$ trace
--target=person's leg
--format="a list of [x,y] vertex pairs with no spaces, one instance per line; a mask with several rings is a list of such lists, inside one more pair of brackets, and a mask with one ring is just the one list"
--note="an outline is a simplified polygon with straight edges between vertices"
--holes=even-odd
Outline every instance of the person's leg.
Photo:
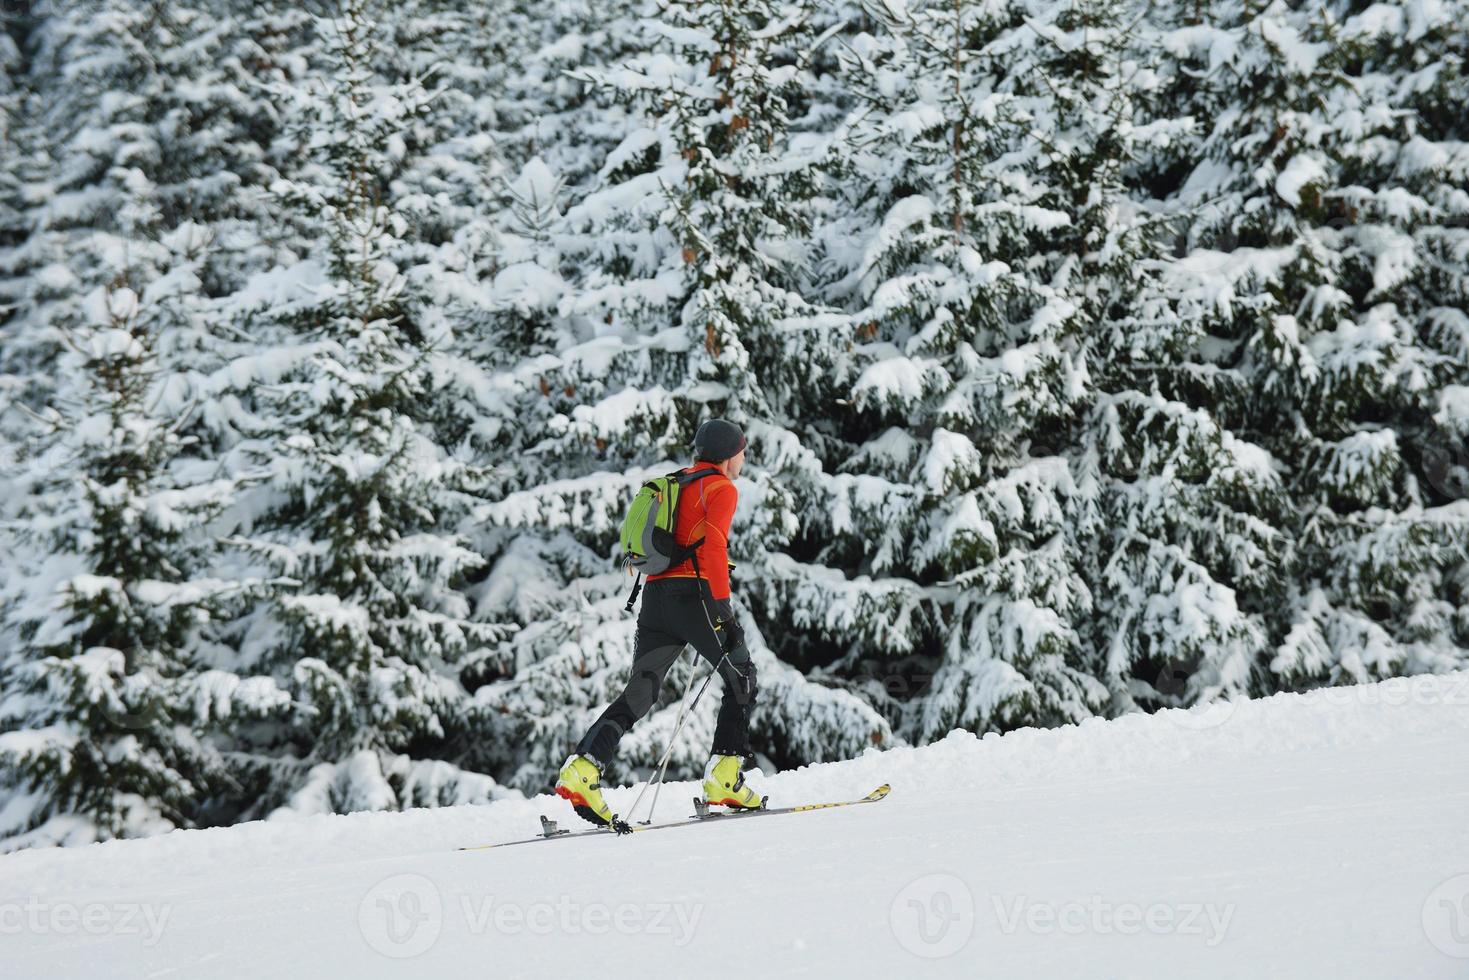
[[737,644],[725,660],[723,647],[724,633],[713,629],[712,624],[718,619],[718,603],[691,590],[682,601],[671,602],[667,608],[669,631],[692,645],[703,659],[718,666],[724,689],[712,744],[712,755],[738,755],[742,760],[751,754],[749,734],[749,714],[755,702],[758,689],[756,667],[744,643]]
[[711,751],[712,755],[733,755],[745,759],[752,755],[749,732],[749,717],[758,693],[756,666],[742,642],[720,669],[725,688],[718,715]]
[[665,628],[665,601],[656,587],[662,582],[653,582],[646,588],[639,614],[631,674],[623,692],[607,708],[578,743],[575,753],[591,757],[605,768],[615,756],[617,745],[623,735],[653,707],[665,676],[684,648],[685,643]]

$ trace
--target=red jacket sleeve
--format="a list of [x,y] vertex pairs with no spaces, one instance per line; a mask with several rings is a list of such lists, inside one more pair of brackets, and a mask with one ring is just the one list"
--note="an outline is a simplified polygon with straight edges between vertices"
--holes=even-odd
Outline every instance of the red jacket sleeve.
[[728,539],[738,499],[737,489],[728,479],[707,480],[704,498],[706,514],[705,542],[699,554],[701,570],[709,583],[713,599],[724,599],[730,597],[730,585],[728,559]]

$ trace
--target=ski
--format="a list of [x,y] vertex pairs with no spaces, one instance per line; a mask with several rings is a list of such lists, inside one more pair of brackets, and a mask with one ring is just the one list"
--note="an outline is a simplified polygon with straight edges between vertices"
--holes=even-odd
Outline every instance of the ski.
[[766,807],[750,810],[729,810],[719,811],[713,810],[703,801],[696,798],[694,802],[696,813],[688,819],[694,821],[707,821],[745,818],[766,815],[776,815],[848,806],[881,800],[888,795],[890,788],[889,784],[884,784],[861,799],[824,803],[806,804],[772,808]]
[[[884,784],[860,799],[749,810],[711,812],[703,801],[695,799],[696,813],[680,821],[656,824],[632,824],[623,833],[637,833],[698,825],[703,823],[742,820],[760,816],[769,816],[843,807],[879,801],[888,795],[891,786]],[[572,839],[593,836],[623,836],[609,827],[598,827],[575,831],[560,829],[557,822],[541,815],[542,833],[538,836],[520,840],[456,848],[460,851],[475,851],[556,840]]]

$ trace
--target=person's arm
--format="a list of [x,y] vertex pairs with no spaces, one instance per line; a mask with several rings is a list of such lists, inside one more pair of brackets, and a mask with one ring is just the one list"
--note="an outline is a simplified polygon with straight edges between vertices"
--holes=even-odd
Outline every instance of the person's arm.
[[715,602],[722,644],[727,653],[748,659],[748,653],[743,650],[744,633],[733,611],[729,576],[728,539],[734,513],[737,506],[738,492],[731,481],[722,480],[705,496],[706,520],[712,533],[706,538],[708,559],[711,566],[706,576]]
[[702,570],[709,583],[712,596],[717,599],[727,598],[730,593],[728,558],[728,541],[734,513],[737,505],[738,493],[733,483],[727,479],[711,480],[705,494],[706,526],[704,554],[700,556],[706,566]]
[[721,544],[726,548],[734,514],[737,506],[738,493],[732,481],[721,479],[707,491],[705,500],[706,506],[706,520],[709,526],[718,530]]

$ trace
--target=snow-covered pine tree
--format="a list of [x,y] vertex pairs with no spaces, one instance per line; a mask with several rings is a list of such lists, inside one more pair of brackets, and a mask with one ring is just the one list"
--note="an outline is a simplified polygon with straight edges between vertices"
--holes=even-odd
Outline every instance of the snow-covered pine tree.
[[[125,235],[109,239],[113,217],[130,213],[145,225],[152,219],[139,213],[150,206],[145,170],[156,149],[155,132],[148,124],[147,95],[160,87],[159,76],[143,53],[146,19],[129,5],[109,0],[90,0],[74,5],[37,3],[24,19],[7,15],[8,43],[20,42],[11,60],[26,73],[12,76],[19,89],[8,101],[5,180],[12,212],[7,222],[14,230],[0,255],[0,311],[5,333],[0,344],[0,371],[9,397],[37,410],[55,393],[55,374],[46,368],[65,348],[56,325],[85,319],[77,307],[91,291],[110,282],[124,263],[146,280],[150,262],[145,246]],[[10,426],[22,425],[27,417],[10,413]],[[62,84],[68,65],[78,66]]]
[[[13,468],[11,463],[25,426],[11,405],[23,397],[28,386],[29,358],[15,356],[19,335],[17,301],[24,288],[17,274],[23,264],[18,257],[18,248],[26,238],[26,207],[21,176],[26,149],[21,137],[29,131],[22,123],[27,104],[25,84],[29,65],[29,37],[35,23],[27,7],[15,5],[0,7],[0,523],[9,519],[20,495],[9,483]],[[4,574],[4,559],[0,559],[0,574]],[[5,538],[0,534],[0,549]]]
[[201,527],[228,497],[229,481],[179,485],[169,469],[183,447],[178,416],[159,412],[160,390],[168,382],[155,351],[166,321],[157,312],[176,299],[170,290],[188,279],[157,278],[139,295],[121,271],[115,283],[90,295],[73,320],[54,322],[69,350],[57,363],[58,392],[36,421],[39,434],[26,448],[11,487],[26,497],[13,516],[0,611],[0,794],[12,795],[1,832],[8,847],[142,835],[191,824],[227,783],[224,761],[193,725],[193,708],[205,692],[193,657],[201,634],[220,607],[220,592],[230,587],[199,577],[203,562]]
[[618,98],[616,91],[585,82],[584,71],[620,64],[647,49],[642,20],[656,14],[656,0],[561,0],[552,2],[512,0],[504,18],[515,38],[506,60],[514,66],[497,91],[496,139],[513,175],[532,159],[540,158],[567,187],[585,193],[596,180],[608,155],[638,125],[639,111]]
[[1073,299],[1083,320],[1092,398],[1072,451],[1073,479],[1097,498],[1080,555],[1096,605],[1094,613],[1079,625],[1099,676],[1112,692],[1111,711],[1176,706],[1258,690],[1264,638],[1258,604],[1268,603],[1277,533],[1269,518],[1279,508],[1279,484],[1268,455],[1214,419],[1190,361],[1201,337],[1160,281],[1162,204],[1149,192],[1162,158],[1169,159],[1192,123],[1156,98],[1152,66],[1159,58],[1150,7],[1109,0],[1048,4],[1025,24],[1038,42],[1015,46],[1007,88],[1032,107],[1032,136],[1042,149],[1035,159],[1042,202],[1072,218],[1051,238],[1048,261],[1052,286]]
[[[1362,538],[1348,539],[1321,558],[1332,586],[1380,623],[1404,652],[1402,673],[1460,670],[1469,658],[1469,436],[1469,224],[1469,127],[1459,107],[1469,94],[1469,5],[1461,1],[1440,6],[1342,4],[1334,43],[1343,49],[1341,68],[1357,98],[1338,118],[1348,125],[1338,128],[1343,190],[1327,200],[1338,207],[1345,245],[1344,288],[1356,298],[1363,327],[1382,322],[1388,308],[1400,318],[1399,341],[1414,350],[1402,358],[1401,380],[1385,399],[1392,408],[1369,404],[1359,409],[1363,430],[1385,424],[1395,430],[1402,462],[1390,519],[1369,509],[1362,517],[1370,529]],[[1354,681],[1373,675],[1349,669],[1336,676]]]
[[862,98],[834,146],[834,169],[844,190],[839,219],[820,233],[837,274],[830,288],[863,325],[849,354],[851,416],[842,433],[853,443],[840,466],[838,506],[814,517],[827,560],[856,572],[888,575],[886,591],[903,597],[898,616],[865,614],[824,637],[845,647],[829,671],[884,678],[863,685],[918,740],[941,736],[955,726],[981,730],[1078,720],[1104,708],[1106,690],[1091,676],[1077,628],[1092,606],[1077,556],[1092,501],[1077,487],[1061,451],[1089,378],[1076,336],[1083,321],[1076,301],[1051,285],[1050,243],[1071,223],[1069,201],[1042,201],[1047,186],[1035,179],[1034,107],[1004,88],[1019,10],[1011,6],[939,0],[918,4],[872,4],[878,23],[848,42],[842,70]]
[[[421,0],[392,8],[390,15],[397,50],[432,70],[437,99],[430,120],[439,142],[422,155],[409,157],[390,191],[419,239],[414,263],[406,271],[414,280],[410,296],[422,301],[412,314],[444,335],[446,357],[434,359],[438,382],[455,389],[459,411],[444,426],[452,441],[468,439],[481,451],[495,442],[501,418],[485,369],[496,370],[554,350],[567,339],[558,309],[586,255],[560,222],[565,205],[584,194],[606,155],[626,134],[630,110],[607,90],[574,78],[571,71],[622,57],[638,37],[628,18],[637,0],[598,4],[594,15],[584,0],[532,4],[513,0],[465,8],[452,0]],[[518,451],[501,440],[493,450],[512,462]]]
[[[823,370],[832,348],[800,291],[806,276],[801,257],[817,154],[790,141],[786,102],[799,87],[807,8],[800,4],[695,2],[660,4],[658,20],[642,24],[641,52],[624,62],[579,73],[616,96],[628,115],[628,132],[602,164],[595,186],[569,199],[543,241],[583,275],[567,289],[540,267],[524,271],[558,290],[559,346],[497,373],[506,394],[506,444],[525,444],[517,462],[521,488],[484,511],[500,530],[485,533],[485,549],[502,553],[482,592],[484,610],[503,611],[526,625],[513,641],[483,663],[487,684],[477,694],[504,717],[505,735],[491,746],[522,787],[543,786],[596,713],[620,689],[630,657],[634,625],[622,610],[629,580],[610,572],[608,557],[624,509],[641,479],[687,461],[687,448],[700,416],[723,413],[744,420],[757,448],[736,520],[737,596],[766,571],[765,555],[789,539],[799,524],[793,482],[820,468],[800,443],[820,436],[811,423],[827,415]],[[845,755],[890,738],[887,724],[856,698],[809,682],[769,652],[756,630],[751,635],[763,690],[754,723],[757,750],[781,764]],[[624,740],[623,759],[633,768],[653,765],[677,713],[672,703]],[[694,773],[703,762],[716,701],[703,704],[673,757],[673,772]],[[550,166],[531,165],[521,173],[519,196],[557,184]],[[681,665],[668,678],[673,698],[688,675]],[[785,624],[769,642],[788,643]]]
[[[193,289],[172,289],[178,300],[156,311],[177,321],[160,333],[158,355],[169,368],[172,388],[162,393],[167,408],[181,411],[196,397],[204,410],[192,418],[202,423],[229,411],[200,393],[197,377],[219,366],[214,326],[223,318],[205,312],[210,300],[236,291],[262,255],[261,240],[275,233],[261,206],[261,186],[271,173],[263,158],[274,124],[269,108],[246,92],[265,63],[251,23],[213,2],[147,5],[90,0],[76,4],[36,3],[24,53],[28,70],[17,130],[15,175],[25,230],[11,248],[0,248],[0,301],[14,310],[0,349],[0,370],[8,390],[34,408],[45,402],[54,374],[44,366],[64,346],[51,323],[71,317],[75,299],[109,283],[124,262],[137,281],[148,282],[161,263],[196,279]],[[185,433],[211,455],[218,450],[212,428],[200,423]],[[140,236],[121,230],[124,223],[147,230]],[[180,249],[194,258],[175,265]],[[167,236],[178,236],[177,247],[160,243]]]
[[[1343,26],[1331,8],[1294,9],[1277,2],[1259,10],[1216,5],[1211,24],[1179,28],[1167,40],[1181,58],[1194,115],[1213,121],[1197,150],[1200,161],[1177,195],[1194,219],[1170,276],[1185,313],[1209,336],[1207,367],[1229,380],[1212,391],[1211,412],[1221,423],[1279,459],[1289,510],[1274,520],[1283,542],[1279,574],[1267,576],[1256,604],[1274,650],[1269,669],[1285,687],[1363,681],[1403,673],[1446,669],[1463,662],[1449,635],[1463,589],[1452,578],[1462,565],[1463,517],[1442,509],[1424,509],[1425,499],[1404,444],[1429,430],[1439,388],[1463,369],[1433,346],[1444,338],[1443,301],[1425,295],[1413,273],[1420,260],[1415,233],[1433,208],[1402,184],[1418,169],[1411,149],[1420,114],[1394,106],[1401,83],[1382,81],[1376,71],[1387,7]],[[1451,36],[1453,21],[1429,18],[1420,28]]]
[[[44,660],[78,679],[73,717],[58,705],[16,724],[95,733],[98,752],[118,757],[116,784],[105,772],[97,776],[91,828],[77,833],[112,834],[212,818],[233,787],[219,778],[212,750],[191,748],[175,728],[209,721],[200,654],[209,645],[208,620],[235,591],[209,582],[204,519],[228,502],[228,490],[197,439],[195,421],[211,412],[190,380],[209,335],[208,297],[238,286],[233,270],[248,259],[252,236],[239,234],[252,214],[248,186],[258,153],[256,105],[243,94],[236,25],[224,10],[205,4],[142,5],[100,1],[75,4],[36,3],[25,23],[23,94],[15,143],[21,232],[0,248],[9,315],[0,344],[0,368],[15,409],[0,413],[0,423],[23,465],[8,499],[32,544],[6,550],[15,567],[17,629],[44,636],[45,654],[27,639],[11,661],[17,680]],[[45,605],[46,589],[66,589],[65,579],[48,583],[36,549],[71,560],[98,590]],[[157,733],[98,729],[105,717],[159,726]],[[169,754],[180,757],[176,785],[158,789]],[[26,820],[68,804],[38,797]],[[130,762],[119,747],[135,733],[141,759]],[[88,520],[118,521],[98,543]],[[50,628],[73,620],[83,625],[73,634]],[[26,683],[56,686],[38,673]],[[90,635],[88,648],[67,651]],[[93,687],[81,690],[84,669]]]
[[[22,46],[29,31],[30,21],[21,8],[7,6],[0,9],[0,254],[6,254],[21,238],[23,225],[19,172],[20,167],[19,120],[23,96],[21,81],[25,73]],[[0,306],[0,325],[7,319],[8,308]],[[0,292],[0,304],[4,294]]]
[[441,338],[428,334],[407,294],[411,226],[388,192],[411,147],[422,147],[433,96],[420,79],[385,80],[381,8],[370,0],[340,0],[326,16],[312,18],[315,44],[300,53],[310,74],[297,85],[276,87],[297,161],[271,189],[300,251],[293,264],[256,278],[248,320],[283,342],[239,366],[251,378],[249,438],[239,450],[256,461],[258,484],[239,506],[244,516],[234,543],[285,583],[239,625],[240,667],[270,674],[291,699],[271,725],[235,729],[233,746],[262,808],[284,803],[291,812],[334,812],[477,801],[501,792],[493,780],[445,761],[467,750],[477,737],[473,706],[458,677],[459,662],[474,646],[504,637],[501,626],[473,622],[458,583],[481,560],[453,530],[479,477],[473,464],[439,443],[429,360]]

